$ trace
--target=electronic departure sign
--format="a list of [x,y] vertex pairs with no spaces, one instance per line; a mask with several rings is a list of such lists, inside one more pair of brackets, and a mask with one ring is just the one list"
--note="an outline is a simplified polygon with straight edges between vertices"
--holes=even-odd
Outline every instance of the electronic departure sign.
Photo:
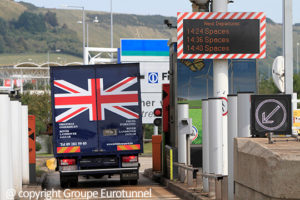
[[183,47],[183,54],[196,54],[200,52],[204,54],[218,53],[221,54],[244,53],[246,54],[251,53],[260,53],[259,41],[259,24],[258,20],[224,20],[220,19],[212,20],[214,19],[204,20],[190,20],[186,19],[188,20],[183,20],[183,43],[185,44]]
[[266,57],[266,18],[264,13],[251,13],[243,12],[245,13],[213,12],[195,12],[191,13],[178,13],[178,58],[181,59],[257,59]]

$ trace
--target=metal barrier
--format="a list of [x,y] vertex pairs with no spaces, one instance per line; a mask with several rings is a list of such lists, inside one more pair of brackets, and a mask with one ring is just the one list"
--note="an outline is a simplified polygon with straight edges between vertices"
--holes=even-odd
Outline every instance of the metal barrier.
[[[186,182],[190,187],[194,186],[194,173],[199,171],[199,168],[194,168],[190,165],[186,165],[182,163],[173,162],[175,163],[173,165],[178,167],[178,177],[179,181],[183,183]],[[197,180],[196,183],[196,188],[199,185]]]
[[217,174],[202,174],[202,176],[208,178],[209,182],[209,198],[212,198],[218,200],[228,200],[228,176],[221,175]]
[[[174,162],[172,164],[178,168],[178,180],[182,183],[187,183],[188,186],[191,187],[196,190],[202,190],[202,177],[204,177],[208,179],[209,185],[209,190],[208,197],[213,199],[220,200],[228,200],[228,176],[223,175],[219,174],[202,174],[199,168],[195,168],[190,165],[186,165],[182,163]],[[197,174],[195,178],[194,177],[195,172]],[[196,179],[196,181],[193,180]]]

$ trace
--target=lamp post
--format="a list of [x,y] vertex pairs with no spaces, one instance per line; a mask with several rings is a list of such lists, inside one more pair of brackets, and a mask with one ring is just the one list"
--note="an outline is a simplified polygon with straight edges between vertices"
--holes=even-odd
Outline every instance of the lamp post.
[[85,11],[84,6],[74,6],[64,5],[64,7],[74,8],[78,8],[82,9],[82,16],[83,32],[83,63],[85,64],[87,63],[84,63],[85,51]]
[[54,50],[56,51],[52,51],[48,50],[47,53],[47,61],[48,67],[49,69],[50,58],[50,54],[51,52],[55,53],[59,53],[62,51],[59,49]]
[[298,69],[299,71],[299,63],[298,65],[299,61],[298,59],[298,55],[299,51],[298,53],[299,46],[299,42],[297,42],[297,64],[296,62],[297,70],[297,76],[299,72]]
[[[47,53],[47,58],[48,72],[47,70],[48,75],[47,73],[48,77],[51,77],[50,76],[50,72],[49,74],[50,68],[50,54],[51,52],[55,53],[59,53],[62,51],[59,49],[54,50],[56,51],[52,51],[48,50]],[[46,77],[45,84],[45,88],[47,91],[47,82],[49,84],[50,83],[50,79],[48,78],[48,81]]]
[[[89,23],[86,23],[87,29],[86,45],[88,48],[89,46]],[[91,21],[95,24],[99,23],[98,17],[96,16],[94,20]]]
[[86,27],[87,25],[87,35],[86,46],[89,47],[89,24],[87,23]]
[[112,9],[113,5],[112,0],[110,0],[111,6],[111,48],[113,48],[113,7]]

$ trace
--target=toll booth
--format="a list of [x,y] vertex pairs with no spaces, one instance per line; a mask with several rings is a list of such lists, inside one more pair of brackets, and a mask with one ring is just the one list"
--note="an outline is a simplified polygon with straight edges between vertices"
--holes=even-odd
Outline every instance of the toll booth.
[[[194,167],[202,167],[202,104],[201,99],[207,99],[213,97],[213,60],[208,59],[204,60],[192,60],[194,59],[185,60],[177,59],[177,43],[171,40],[169,41],[170,55],[170,68],[169,72],[170,76],[170,104],[169,115],[170,130],[165,137],[168,138],[164,149],[165,153],[165,161],[166,165],[164,171],[168,172],[166,177],[170,177],[170,160],[177,163],[178,133],[178,103],[189,103],[189,117],[192,118],[192,125],[194,134],[191,138],[191,145],[187,152],[188,154],[188,164],[190,164]],[[229,68],[228,67],[229,81],[229,94],[236,94],[239,92],[245,92],[249,91],[254,92],[258,91],[258,86],[257,82],[258,76],[258,72],[256,60],[228,60]],[[224,97],[222,105],[223,115],[227,115],[227,99]],[[173,175],[176,176],[176,171],[172,165]],[[170,149],[172,149],[172,159],[170,159]]]

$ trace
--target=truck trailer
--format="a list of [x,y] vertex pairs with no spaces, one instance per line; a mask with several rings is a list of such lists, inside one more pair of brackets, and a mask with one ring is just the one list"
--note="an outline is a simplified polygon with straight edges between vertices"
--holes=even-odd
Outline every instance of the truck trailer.
[[134,63],[132,64],[111,64],[101,65],[67,66],[51,67],[50,71],[51,81],[51,90],[53,125],[53,147],[54,155],[57,161],[57,169],[60,174],[60,183],[63,188],[78,185],[78,175],[98,178],[107,175],[119,174],[121,183],[137,184],[139,176],[139,154],[143,152],[142,116],[141,113],[141,101],[139,64]]

